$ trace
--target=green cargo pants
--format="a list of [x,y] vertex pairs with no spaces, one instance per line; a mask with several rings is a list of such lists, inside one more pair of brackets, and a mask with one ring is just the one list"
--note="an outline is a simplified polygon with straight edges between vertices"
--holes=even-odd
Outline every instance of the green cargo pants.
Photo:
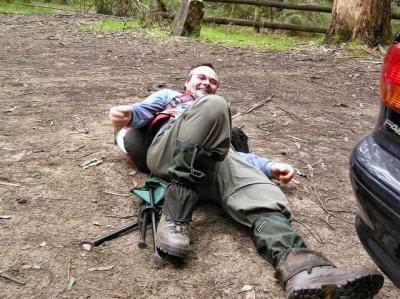
[[291,248],[305,246],[300,236],[294,231],[289,222],[290,214],[286,199],[279,187],[268,179],[264,173],[243,161],[230,146],[231,123],[228,105],[223,98],[215,95],[209,95],[198,99],[179,117],[175,120],[170,120],[164,132],[155,138],[148,151],[147,158],[147,164],[153,175],[169,180],[168,170],[173,162],[173,154],[177,139],[185,140],[198,145],[213,157],[202,171],[206,174],[205,182],[197,187],[201,200],[211,200],[220,204],[225,212],[238,222],[248,227],[252,227],[254,231],[254,239],[257,249],[263,257],[275,265],[280,255]]

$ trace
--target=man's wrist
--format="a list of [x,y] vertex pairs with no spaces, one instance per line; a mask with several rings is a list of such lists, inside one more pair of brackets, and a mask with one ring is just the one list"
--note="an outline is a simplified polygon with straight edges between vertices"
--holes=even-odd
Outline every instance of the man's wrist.
[[266,163],[265,164],[264,173],[266,174],[269,179],[273,179],[272,166],[277,163],[275,162],[270,160]]

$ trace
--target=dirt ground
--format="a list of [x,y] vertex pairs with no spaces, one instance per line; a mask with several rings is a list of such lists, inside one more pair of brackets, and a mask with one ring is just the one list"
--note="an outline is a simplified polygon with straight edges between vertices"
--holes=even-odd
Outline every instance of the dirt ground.
[[[234,223],[215,205],[203,205],[194,213],[194,252],[183,264],[170,261],[161,270],[154,267],[151,247],[143,250],[137,247],[137,232],[133,232],[89,251],[82,250],[81,243],[121,225],[135,221],[139,201],[128,193],[135,183],[142,184],[146,177],[127,164],[123,156],[114,147],[112,130],[106,114],[112,105],[135,102],[161,87],[180,89],[188,66],[207,60],[214,63],[223,81],[219,92],[230,102],[233,114],[243,112],[269,98],[273,99],[250,112],[234,119],[235,126],[241,126],[252,138],[252,152],[294,165],[297,173],[293,182],[283,187],[292,208],[295,228],[301,233],[309,247],[321,251],[338,266],[374,266],[358,240],[353,223],[357,206],[349,183],[348,162],[350,151],[355,142],[373,127],[378,108],[380,58],[369,56],[352,58],[342,50],[309,45],[289,52],[271,52],[229,47],[191,41],[186,39],[157,39],[139,32],[97,33],[79,32],[79,25],[95,23],[99,18],[68,15],[0,15],[0,155],[0,256],[0,298],[284,298],[284,294],[273,277],[273,269],[256,253],[248,230]],[[400,291],[386,278],[384,288],[375,298],[400,298]],[[85,168],[80,165],[94,158],[101,164]]]

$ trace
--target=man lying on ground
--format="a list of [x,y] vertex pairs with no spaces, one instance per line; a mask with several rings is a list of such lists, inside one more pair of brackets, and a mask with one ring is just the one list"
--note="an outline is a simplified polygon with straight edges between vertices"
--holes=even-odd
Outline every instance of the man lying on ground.
[[231,119],[227,102],[221,97],[216,95],[220,80],[211,64],[201,64],[190,70],[184,83],[185,90],[181,92],[167,89],[163,89],[151,95],[142,102],[129,105],[114,106],[110,109],[109,116],[116,132],[119,145],[142,170],[149,170],[154,175],[168,181],[162,213],[157,232],[157,241],[159,249],[171,255],[183,258],[190,253],[190,224],[195,205],[204,200],[211,200],[219,203],[223,210],[236,221],[252,229],[254,242],[259,254],[274,266],[276,277],[285,291],[288,298],[317,298],[332,295],[328,298],[370,298],[378,292],[383,283],[383,276],[375,270],[367,269],[345,269],[337,268],[320,253],[307,248],[303,240],[290,224],[290,212],[286,198],[280,189],[271,179],[287,184],[293,177],[293,169],[290,165],[276,162],[250,154],[235,152],[231,146]]

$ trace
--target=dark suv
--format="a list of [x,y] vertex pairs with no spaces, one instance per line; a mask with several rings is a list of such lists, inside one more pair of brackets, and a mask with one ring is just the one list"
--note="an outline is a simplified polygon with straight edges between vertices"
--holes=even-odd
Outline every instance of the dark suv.
[[356,228],[360,239],[369,254],[384,273],[393,281],[396,286],[400,288],[400,37],[398,33],[394,44],[388,50],[383,63],[380,82],[381,98],[381,108],[375,129],[358,143],[353,149],[350,161],[350,172],[351,182],[359,204],[359,211],[356,217]]

